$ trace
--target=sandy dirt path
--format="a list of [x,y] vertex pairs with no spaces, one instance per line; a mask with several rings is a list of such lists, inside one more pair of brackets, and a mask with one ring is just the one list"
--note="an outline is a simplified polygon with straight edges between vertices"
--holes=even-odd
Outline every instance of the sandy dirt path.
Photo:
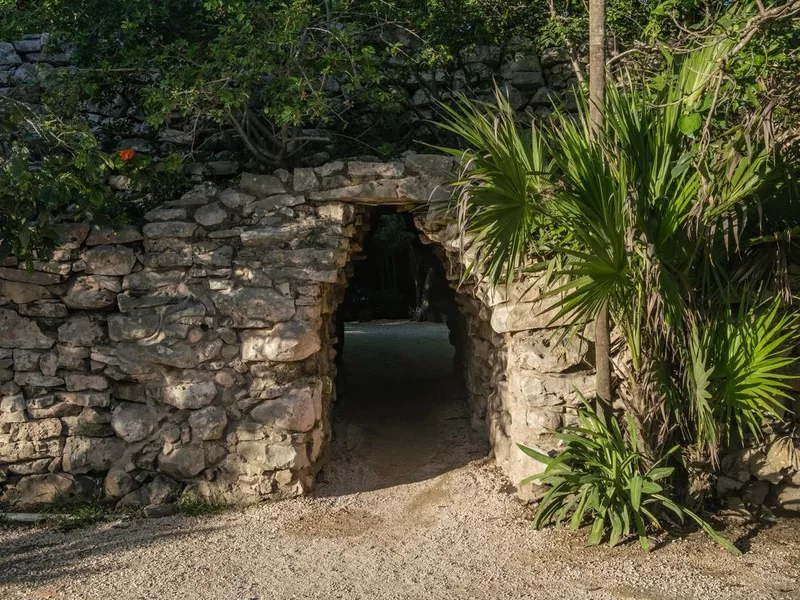
[[633,542],[613,549],[584,547],[585,534],[559,530],[531,531],[528,511],[509,492],[509,484],[486,457],[486,442],[471,430],[463,393],[448,361],[445,328],[430,324],[379,323],[350,326],[346,342],[346,374],[336,415],[336,439],[330,464],[323,470],[315,497],[272,503],[203,518],[175,517],[116,522],[69,532],[6,527],[0,531],[0,598],[139,599],[453,599],[558,598],[646,600],[800,598],[800,522],[783,520],[770,529],[758,530],[740,526],[730,531],[749,552],[738,558],[729,555],[699,534],[662,542],[655,551],[644,555]]

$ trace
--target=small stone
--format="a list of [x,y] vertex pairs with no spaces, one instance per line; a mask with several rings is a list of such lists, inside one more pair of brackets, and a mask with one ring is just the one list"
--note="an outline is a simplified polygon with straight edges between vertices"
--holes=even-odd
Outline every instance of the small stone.
[[57,367],[62,369],[75,370],[83,370],[86,366],[86,360],[90,355],[90,349],[87,347],[75,347],[59,344],[57,350],[57,354],[58,358]]
[[249,195],[234,189],[228,188],[219,194],[219,201],[228,208],[237,208],[248,204],[256,200],[256,196]]
[[130,493],[138,487],[133,477],[123,469],[119,468],[111,468],[106,475],[104,482],[104,490],[107,495],[113,498],[120,498]]
[[210,161],[206,163],[206,167],[212,176],[226,176],[235,174],[239,169],[239,164],[237,161],[227,160],[221,160],[219,161]]
[[80,247],[86,239],[89,233],[90,225],[86,223],[64,223],[54,226],[59,239],[59,245],[61,250],[76,249]]
[[197,476],[205,467],[205,457],[202,447],[198,445],[191,445],[176,448],[167,453],[162,452],[158,458],[159,469],[167,475],[176,479],[187,479]]
[[183,382],[164,387],[164,402],[172,405],[180,409],[198,409],[209,405],[214,399],[217,393],[216,385],[212,382]]
[[55,376],[58,368],[58,356],[54,351],[41,356],[39,363],[39,366],[43,374],[47,376]]
[[112,228],[107,227],[96,229],[92,229],[85,243],[88,246],[92,246],[114,244],[125,244],[142,240],[143,237],[139,229],[132,225],[123,225]]
[[194,436],[203,441],[212,440],[221,438],[227,423],[227,418],[225,412],[221,407],[215,406],[208,406],[192,413],[189,418],[189,422]]
[[110,405],[110,394],[107,392],[57,392],[56,394],[59,400],[74,405],[84,407],[106,407]]
[[90,274],[117,276],[122,276],[130,274],[136,262],[136,258],[132,249],[124,246],[114,245],[100,245],[83,252],[82,259],[86,262],[85,273]]
[[58,336],[60,344],[68,344],[72,346],[91,346],[102,342],[104,335],[103,329],[99,322],[87,315],[81,314],[72,317],[66,322],[58,328]]
[[39,370],[40,353],[34,351],[22,349],[14,349],[13,356],[14,369],[17,371],[35,371]]
[[116,302],[116,295],[121,289],[119,282],[113,278],[98,275],[77,277],[70,286],[64,301],[72,309],[101,309],[113,306]]
[[270,175],[258,175],[244,172],[242,175],[239,187],[246,193],[261,197],[285,193],[285,188],[278,178]]
[[281,208],[296,206],[304,203],[306,199],[302,196],[296,196],[288,194],[281,194],[270,196],[261,200],[256,201],[247,205],[243,209],[243,215],[248,216],[260,217]]
[[113,315],[108,318],[108,326],[109,336],[112,341],[127,341],[144,339],[155,335],[158,331],[161,324],[161,316],[157,314],[147,314],[134,316],[124,315]]
[[317,175],[322,178],[333,176],[339,174],[344,173],[346,166],[343,161],[333,161],[335,162],[328,163],[318,167],[315,167],[314,170]]
[[251,416],[254,420],[268,424],[291,431],[309,431],[314,425],[317,418],[321,416],[321,397],[319,388],[303,388],[292,390],[280,398],[265,401],[252,410]]
[[209,203],[215,198],[218,192],[218,188],[210,183],[203,183],[196,186],[182,196],[179,200],[165,203],[165,208],[180,207],[186,207],[201,206]]
[[143,404],[122,402],[112,411],[111,426],[117,435],[127,442],[132,443],[146,439],[154,432],[158,421],[158,413],[153,406]]
[[12,44],[5,42],[0,42],[0,66],[18,65],[22,63],[22,60],[17,53],[15,48]]
[[7,413],[12,413],[22,411],[25,409],[26,405],[24,397],[22,393],[21,393],[10,396],[5,396],[0,399],[0,412]]
[[103,391],[109,387],[109,381],[104,375],[95,375],[80,373],[65,373],[64,380],[68,391],[73,392],[88,390]]
[[169,222],[158,222],[146,224],[143,228],[144,235],[150,238],[188,238],[192,236],[197,229],[198,225],[194,223],[174,221]]
[[293,189],[297,192],[314,191],[319,189],[319,180],[313,168],[297,168],[294,170],[293,183]]
[[218,225],[224,222],[228,216],[225,210],[221,208],[220,204],[217,201],[200,208],[195,212],[194,217],[195,221],[206,227]]
[[172,516],[178,513],[178,509],[177,505],[173,503],[167,504],[159,504],[149,505],[144,508],[144,516],[147,518],[162,518]]
[[290,321],[277,324],[273,329],[255,329],[242,331],[242,359],[246,361],[260,361],[267,360],[283,362],[288,362],[302,360],[310,356],[319,350],[321,346],[318,329],[315,325],[301,322]]
[[165,503],[176,495],[179,487],[176,482],[158,473],[147,487],[148,499],[150,504],[156,505]]

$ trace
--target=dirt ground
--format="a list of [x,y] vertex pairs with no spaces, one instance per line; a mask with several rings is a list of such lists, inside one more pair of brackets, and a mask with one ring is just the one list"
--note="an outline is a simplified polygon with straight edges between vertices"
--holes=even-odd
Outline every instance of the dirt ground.
[[123,521],[67,532],[11,527],[0,530],[0,598],[184,599],[480,599],[619,598],[644,600],[800,598],[800,521],[782,520],[768,530],[738,524],[727,531],[748,552],[737,558],[724,552],[698,532],[681,539],[664,539],[647,555],[631,542],[613,549],[585,547],[585,533],[550,529],[536,533],[529,528],[530,511],[515,499],[506,480],[486,457],[487,443],[471,430],[463,390],[450,362],[444,326],[432,324],[380,323],[350,325],[346,338],[346,369],[335,419],[336,440],[331,460],[321,474],[315,497],[283,501],[207,517],[176,517]]

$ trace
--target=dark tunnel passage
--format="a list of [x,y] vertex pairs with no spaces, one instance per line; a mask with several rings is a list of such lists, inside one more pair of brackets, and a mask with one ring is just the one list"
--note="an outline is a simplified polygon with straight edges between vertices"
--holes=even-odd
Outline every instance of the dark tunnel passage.
[[452,288],[448,284],[443,266],[432,247],[421,244],[411,215],[382,207],[369,210],[362,255],[357,257],[347,293],[337,315],[337,398],[333,412],[333,447],[329,461],[318,477],[318,494],[335,495],[384,488],[429,479],[487,454],[488,445],[483,435],[472,430],[466,389],[463,380],[463,320]]

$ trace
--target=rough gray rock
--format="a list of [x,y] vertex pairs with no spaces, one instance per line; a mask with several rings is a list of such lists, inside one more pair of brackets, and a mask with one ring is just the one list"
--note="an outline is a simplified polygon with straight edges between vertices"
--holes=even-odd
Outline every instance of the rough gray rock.
[[301,360],[318,351],[321,347],[321,343],[318,330],[314,324],[294,321],[278,324],[270,330],[247,330],[242,332],[242,358],[246,361],[258,361],[269,360],[281,362],[288,362]]
[[190,445],[176,448],[169,452],[160,454],[158,458],[158,464],[160,469],[167,475],[179,480],[192,478],[200,473],[205,467],[205,459],[203,449],[200,445]]
[[211,381],[197,381],[193,382],[183,382],[169,385],[164,388],[164,402],[172,405],[180,409],[198,409],[209,405],[214,399],[217,393],[217,389],[215,383]]
[[193,435],[202,441],[213,440],[221,438],[227,423],[227,418],[225,412],[221,407],[215,406],[209,406],[192,412],[189,418],[189,423],[191,427]]
[[106,275],[113,276],[123,276],[131,273],[132,269],[136,262],[136,258],[132,249],[124,246],[114,245],[99,245],[85,251],[82,257],[86,265],[84,272],[88,274]]
[[117,435],[128,443],[134,443],[146,439],[155,431],[158,421],[158,414],[156,409],[152,406],[144,404],[122,402],[112,411],[111,420],[111,426]]

